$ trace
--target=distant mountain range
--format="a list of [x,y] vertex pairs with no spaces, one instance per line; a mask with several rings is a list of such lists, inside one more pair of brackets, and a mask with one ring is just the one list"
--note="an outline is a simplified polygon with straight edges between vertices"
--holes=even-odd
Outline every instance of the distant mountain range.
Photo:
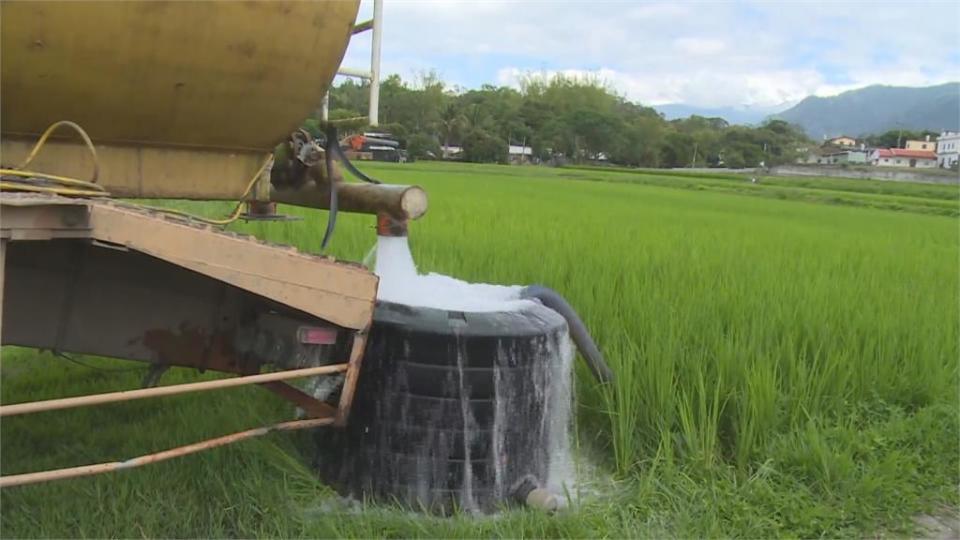
[[875,85],[845,92],[835,96],[823,97],[809,96],[798,103],[767,107],[736,107],[708,108],[676,104],[654,106],[668,121],[693,115],[723,118],[732,124],[758,125],[768,118],[779,118],[801,126],[811,138],[818,140],[841,135],[856,136],[881,133],[889,130],[901,128],[908,130],[960,131],[960,81],[927,87],[898,87]]
[[789,108],[794,103],[785,103],[778,105],[761,107],[757,106],[725,107],[712,108],[692,106],[683,104],[669,104],[654,106],[653,108],[664,115],[667,120],[686,118],[692,115],[707,117],[718,117],[724,119],[731,124],[748,125],[759,125],[766,117]]
[[874,85],[828,97],[807,97],[796,105],[775,116],[801,126],[811,138],[818,140],[841,135],[858,136],[901,128],[910,130],[957,131],[960,127],[960,83],[954,82],[935,86],[915,88]]

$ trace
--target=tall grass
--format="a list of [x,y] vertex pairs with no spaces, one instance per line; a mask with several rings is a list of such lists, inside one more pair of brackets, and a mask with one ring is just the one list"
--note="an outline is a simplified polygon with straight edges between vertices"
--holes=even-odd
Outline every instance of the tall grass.
[[940,199],[954,201],[960,200],[960,186],[957,181],[956,173],[941,170],[929,171],[945,180],[952,178],[954,182],[929,183],[890,181],[877,181],[865,179],[817,177],[763,176],[761,172],[741,173],[731,173],[718,169],[711,171],[694,170],[689,171],[672,169],[636,169],[607,166],[570,166],[570,170],[609,173],[608,177],[618,177],[622,179],[632,176],[636,178],[681,178],[699,180],[725,180],[737,183],[742,183],[753,178],[759,178],[763,185],[779,186],[854,193],[888,195],[929,199]]
[[[586,321],[616,374],[614,385],[599,386],[578,366],[579,434],[604,469],[623,482],[614,501],[586,504],[580,518],[552,522],[515,514],[498,524],[422,521],[398,514],[365,514],[328,528],[300,517],[278,522],[276,516],[213,515],[202,503],[189,514],[168,510],[196,528],[173,528],[147,518],[146,535],[176,535],[193,530],[199,535],[379,534],[370,523],[398,535],[731,535],[833,535],[898,524],[905,514],[942,500],[957,484],[957,415],[960,230],[954,218],[622,183],[579,182],[594,172],[462,165],[419,164],[402,166],[366,165],[372,173],[391,182],[424,184],[431,197],[428,216],[411,225],[411,246],[420,268],[475,281],[550,285],[566,296]],[[149,471],[130,471],[124,479],[85,481],[2,493],[4,537],[45,532],[70,536],[62,515],[45,525],[30,518],[33,503],[62,500],[79,490],[125,485],[124,505],[173,504],[179,492],[146,493],[164,484]],[[250,462],[214,478],[194,479],[186,494],[192,501],[213,484],[222,489],[210,500],[258,513],[284,506],[282,492],[258,487],[277,479],[276,459],[253,447]],[[51,450],[44,436],[64,433],[14,418],[2,424],[3,472],[8,473],[51,464],[35,454],[37,447],[75,464],[77,455]],[[240,230],[318,251],[325,213],[285,208],[305,218],[303,222],[241,225]],[[370,216],[341,216],[332,252],[339,257],[360,260],[375,241]],[[245,454],[236,448],[167,465],[164,470],[210,471]],[[23,360],[4,362],[3,401],[22,400],[39,390],[29,377],[6,378],[8,368],[27,362],[29,353],[17,352]],[[236,415],[282,414],[270,397],[246,392]],[[146,435],[128,425],[131,439],[152,448],[167,439],[173,420],[163,420]],[[199,432],[219,429],[219,411],[182,420]],[[57,371],[42,374],[45,383],[68,393],[75,379]],[[290,500],[303,501],[323,490],[299,480]],[[915,494],[892,470],[914,470]],[[91,527],[83,531],[140,533],[114,522],[115,529]],[[94,436],[95,454],[115,455]],[[92,417],[67,414],[81,430]],[[91,507],[71,500],[70,507],[80,511]],[[183,400],[185,408],[206,402]],[[693,504],[702,515],[688,516]]]
[[747,469],[763,451],[771,435],[802,428],[811,417],[841,418],[850,404],[879,401],[916,409],[953,395],[957,382],[957,275],[957,220],[786,202],[615,185],[595,186],[539,180],[483,183],[483,199],[478,199],[476,179],[445,178],[443,170],[404,171],[390,169],[399,180],[428,182],[433,200],[442,202],[412,232],[415,255],[424,268],[473,279],[512,283],[543,282],[567,295],[596,334],[618,376],[615,388],[586,390],[583,405],[609,410],[609,443],[621,474],[656,451],[705,462],[732,461]]

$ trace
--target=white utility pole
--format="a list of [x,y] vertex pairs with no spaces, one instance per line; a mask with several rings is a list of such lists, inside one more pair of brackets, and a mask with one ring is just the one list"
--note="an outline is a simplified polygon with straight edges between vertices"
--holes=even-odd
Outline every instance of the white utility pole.
[[[337,72],[338,75],[358,78],[362,80],[369,80],[370,84],[369,93],[369,106],[368,113],[369,125],[376,127],[379,123],[379,98],[383,8],[383,0],[374,0],[373,16],[371,20],[355,25],[351,34],[355,35],[370,30],[372,31],[371,64],[369,70],[346,67],[340,67]],[[323,99],[322,114],[324,120],[328,119],[329,109],[329,94]]]
[[381,53],[382,28],[383,10],[383,0],[374,0],[372,39],[370,83],[369,110],[368,116],[370,125],[376,127],[379,123],[379,97]]

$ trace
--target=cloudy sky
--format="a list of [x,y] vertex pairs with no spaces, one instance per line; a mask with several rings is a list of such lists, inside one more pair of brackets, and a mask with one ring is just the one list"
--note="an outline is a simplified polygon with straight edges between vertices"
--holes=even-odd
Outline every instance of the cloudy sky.
[[[810,94],[829,95],[871,84],[918,86],[960,80],[960,2],[717,2],[561,1],[515,0],[511,1],[385,0],[382,71],[411,79],[424,70],[435,70],[446,82],[472,89],[485,83],[515,85],[524,74],[560,72],[598,76],[630,99],[649,105],[676,103],[707,107],[745,106],[761,108],[797,101]],[[370,38],[368,32],[352,41],[344,66],[369,67]],[[359,20],[371,17],[372,0],[363,0]]]

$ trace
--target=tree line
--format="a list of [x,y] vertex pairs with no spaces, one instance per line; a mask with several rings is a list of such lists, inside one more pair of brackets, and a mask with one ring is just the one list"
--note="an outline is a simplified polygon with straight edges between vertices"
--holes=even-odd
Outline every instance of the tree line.
[[[506,162],[508,145],[530,146],[535,159],[544,162],[604,162],[639,167],[751,167],[792,162],[813,144],[798,127],[781,120],[769,120],[756,127],[731,125],[721,118],[692,117],[669,121],[654,109],[626,99],[598,80],[557,75],[551,78],[527,77],[518,89],[502,86],[483,85],[480,89],[466,90],[451,87],[431,72],[410,83],[393,74],[380,83],[380,130],[389,131],[405,145],[409,155],[416,158],[441,157],[441,146],[462,147],[461,159],[477,162]],[[347,80],[330,90],[330,118],[334,120],[367,114],[368,84]]]
[[880,134],[873,134],[865,136],[863,140],[866,146],[874,148],[903,148],[907,140],[924,140],[928,138],[930,141],[935,142],[939,135],[937,132],[929,130],[916,130],[892,129]]

